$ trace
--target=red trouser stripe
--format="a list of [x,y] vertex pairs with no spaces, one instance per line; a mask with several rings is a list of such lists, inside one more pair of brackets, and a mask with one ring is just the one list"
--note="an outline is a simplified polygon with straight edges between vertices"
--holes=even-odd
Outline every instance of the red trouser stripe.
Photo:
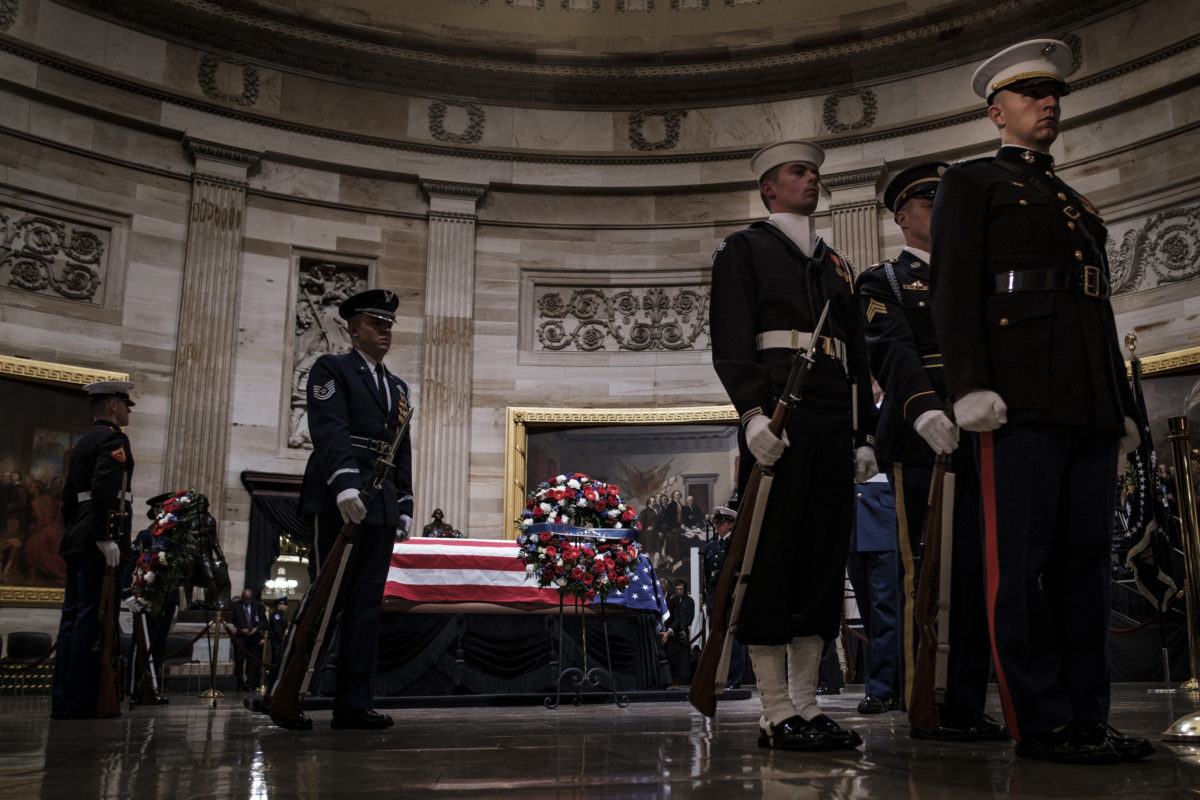
[[1007,683],[1007,678],[1000,659],[996,643],[995,610],[999,579],[999,570],[993,436],[991,432],[979,433],[981,496],[984,518],[986,582],[986,603],[989,632],[999,691],[1005,720],[1011,736],[1017,741],[1021,740],[1014,707]]

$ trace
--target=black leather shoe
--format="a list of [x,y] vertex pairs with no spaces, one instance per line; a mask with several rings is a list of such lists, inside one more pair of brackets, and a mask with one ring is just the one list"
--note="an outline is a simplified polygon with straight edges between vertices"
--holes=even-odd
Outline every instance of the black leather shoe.
[[388,715],[379,713],[369,709],[342,715],[334,715],[330,725],[334,729],[355,729],[378,730],[389,728],[394,724],[392,718]]
[[1090,764],[1115,764],[1121,759],[1117,752],[1104,736],[1097,737],[1094,731],[1089,731],[1075,723],[1069,723],[1050,731],[1025,738],[1016,744],[1015,753],[1019,757],[1063,763]]
[[862,738],[856,731],[841,728],[838,724],[823,714],[819,714],[807,722],[811,727],[825,736],[835,749],[854,749],[862,744]]
[[858,714],[880,714],[885,713],[889,710],[891,701],[867,695],[858,703],[857,710]]
[[776,724],[769,724],[765,730],[760,727],[758,742],[759,746],[775,749],[802,751],[825,751],[833,749],[833,745],[827,737],[797,714]]
[[1106,723],[1077,723],[1078,727],[1090,735],[1093,740],[1106,742],[1114,749],[1121,760],[1126,761],[1134,761],[1139,760],[1154,753],[1156,748],[1145,738],[1124,735]]
[[819,684],[815,692],[818,695],[841,695],[841,689],[836,687],[830,687],[825,684]]
[[268,712],[272,721],[276,726],[290,730],[301,731],[307,731],[312,729],[313,725],[311,718],[301,712],[297,717],[286,717],[272,712]]
[[1011,738],[1006,727],[982,712],[973,713],[966,723],[961,725],[943,725],[932,729],[916,725],[910,725],[910,738],[938,741],[972,742],[983,741],[1007,741]]

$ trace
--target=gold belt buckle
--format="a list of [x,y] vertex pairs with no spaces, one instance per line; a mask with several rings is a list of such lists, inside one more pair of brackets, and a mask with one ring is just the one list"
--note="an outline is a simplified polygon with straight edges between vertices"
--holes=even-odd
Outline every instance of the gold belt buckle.
[[1085,265],[1083,268],[1083,290],[1084,294],[1090,297],[1101,297],[1101,281],[1102,275],[1101,271],[1097,266]]
[[1067,205],[1063,207],[1063,211],[1070,219],[1074,220],[1080,218],[1080,213],[1071,205]]

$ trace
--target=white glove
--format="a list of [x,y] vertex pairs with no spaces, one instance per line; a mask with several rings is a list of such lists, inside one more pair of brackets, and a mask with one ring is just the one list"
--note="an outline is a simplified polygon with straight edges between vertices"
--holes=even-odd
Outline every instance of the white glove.
[[1141,431],[1137,423],[1131,418],[1127,416],[1124,419],[1124,432],[1120,438],[1120,446],[1119,455],[1124,455],[1129,453],[1136,449],[1141,443]]
[[949,454],[956,449],[959,438],[959,432],[957,427],[942,410],[933,409],[925,412],[918,416],[913,425],[914,429],[931,448],[936,455]]
[[399,519],[399,524],[395,532],[395,536],[398,541],[404,541],[409,538],[412,524],[412,517],[408,515],[402,514]]
[[970,392],[954,403],[954,412],[959,426],[967,431],[984,432],[996,430],[1007,422],[1007,406],[999,395],[993,391],[979,389]]
[[879,472],[874,450],[872,446],[866,445],[857,448],[855,451],[855,468],[854,481],[857,483],[866,483]]
[[120,559],[119,545],[115,542],[106,540],[96,542],[97,547],[103,555],[106,566],[111,567],[116,567]]
[[337,495],[336,502],[343,521],[348,522],[359,523],[366,515],[366,509],[359,495],[359,489],[344,489]]
[[779,459],[789,442],[785,431],[782,438],[776,437],[769,429],[769,418],[761,414],[751,417],[746,424],[746,438],[748,447],[758,463],[766,468],[772,465]]

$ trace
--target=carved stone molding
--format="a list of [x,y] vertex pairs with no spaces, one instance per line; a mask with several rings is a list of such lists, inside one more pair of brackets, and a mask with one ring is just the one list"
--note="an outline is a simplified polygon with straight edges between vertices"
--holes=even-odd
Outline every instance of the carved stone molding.
[[239,148],[221,143],[204,140],[189,136],[184,139],[184,148],[193,161],[205,159],[227,164],[245,169],[254,165],[261,157],[261,152]]
[[[483,135],[486,122],[486,116],[482,107],[475,103],[451,100],[439,100],[430,105],[428,123],[430,135],[439,141],[444,141],[459,144],[473,144],[479,142]],[[468,116],[468,125],[461,133],[452,133],[445,130],[444,124],[447,111],[449,106],[465,108]]]
[[0,32],[6,32],[12,25],[15,21],[17,13],[19,9],[19,0],[0,0]]
[[482,185],[442,181],[422,181],[420,185],[428,196],[445,196],[477,200],[487,191],[487,187]]
[[[238,59],[207,54],[202,57],[198,67],[197,80],[204,95],[210,98],[249,107],[256,106],[259,89],[259,73],[257,67]],[[223,63],[236,68],[240,71],[242,83],[241,92],[237,94],[232,94],[222,91],[218,84],[218,70]]]
[[820,181],[822,186],[832,192],[859,187],[876,187],[885,169],[881,165],[834,173],[822,173]]
[[708,348],[708,313],[710,287],[706,285],[692,286],[576,289],[564,300],[565,288],[537,294],[534,324],[538,350],[588,352],[612,349],[634,352],[703,350]]
[[[682,113],[678,111],[668,110],[663,111],[657,110],[644,111],[639,110],[629,113],[628,132],[631,147],[636,150],[643,151],[654,151],[674,149],[678,143],[680,133]],[[662,119],[664,124],[664,134],[662,139],[655,141],[650,141],[645,138],[644,127],[646,122],[649,117],[658,117]]]
[[649,12],[654,10],[655,4],[655,0],[616,0],[616,8],[617,12]]
[[110,230],[73,220],[60,218],[0,202],[0,286],[97,305],[102,301],[101,288],[105,281],[108,264],[107,250],[111,235]]
[[505,0],[505,6],[513,8],[536,10],[540,11],[544,9],[544,0]]
[[708,9],[709,0],[670,0],[670,9],[673,11],[702,11]]
[[1164,210],[1149,217],[1117,236],[1111,234],[1107,245],[1113,294],[1133,292],[1200,277],[1200,203],[1188,206]]
[[561,8],[565,11],[575,11],[598,12],[600,9],[600,0],[561,0]]
[[[871,127],[875,121],[878,109],[878,103],[874,91],[868,87],[850,87],[835,91],[826,97],[823,106],[823,120],[826,128],[835,133],[842,133]],[[839,114],[842,102],[846,98],[856,98],[860,101],[862,110],[858,119],[847,123],[841,121]]]

